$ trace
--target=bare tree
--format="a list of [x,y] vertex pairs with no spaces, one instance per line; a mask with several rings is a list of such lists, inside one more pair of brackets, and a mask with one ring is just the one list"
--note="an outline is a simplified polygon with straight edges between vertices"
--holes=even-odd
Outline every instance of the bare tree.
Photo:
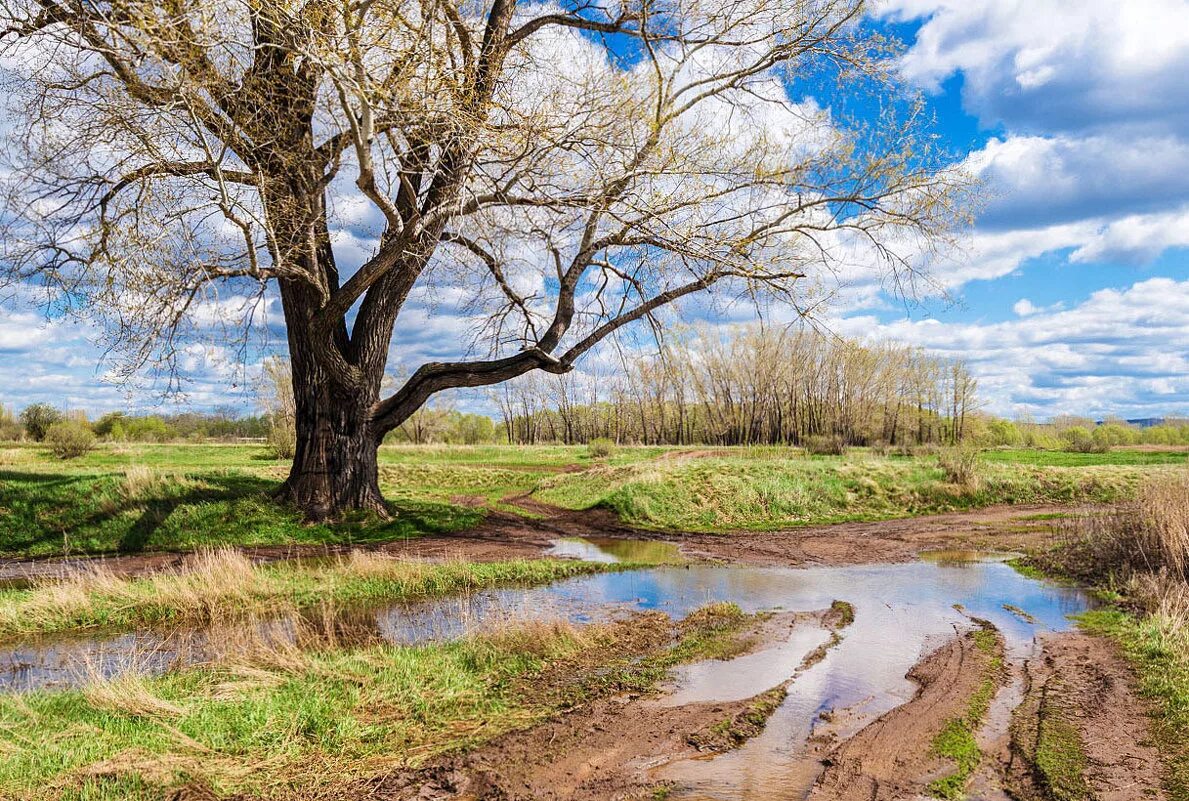
[[[168,364],[208,328],[212,309],[235,312],[245,329],[261,324],[258,302],[275,281],[283,311],[297,412],[297,452],[282,494],[317,519],[362,507],[384,513],[375,467],[378,442],[443,389],[492,385],[535,370],[563,373],[598,342],[685,296],[708,290],[775,296],[796,306],[808,292],[798,280],[848,272],[857,263],[877,264],[900,291],[912,291],[914,253],[944,241],[964,218],[965,181],[935,148],[920,104],[897,85],[887,41],[862,22],[863,0],[648,0],[529,2],[514,0],[0,0],[5,63],[13,67],[10,96],[21,121],[12,126],[4,268],[12,279],[59,290],[58,302],[101,317],[130,372]],[[422,365],[387,398],[380,391],[395,328],[410,296],[435,277],[465,290],[485,355]],[[334,237],[370,218],[373,251],[357,265],[344,262]],[[832,108],[790,97],[791,78],[829,88]]]
[[293,458],[296,448],[296,430],[297,410],[291,368],[287,361],[277,356],[271,356],[263,361],[259,400],[268,418],[268,430],[267,441],[274,454],[279,458]]

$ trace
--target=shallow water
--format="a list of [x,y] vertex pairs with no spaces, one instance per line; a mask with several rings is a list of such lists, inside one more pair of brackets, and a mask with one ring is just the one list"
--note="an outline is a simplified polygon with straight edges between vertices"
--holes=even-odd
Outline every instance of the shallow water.
[[601,563],[612,563],[627,562],[635,564],[673,564],[683,562],[678,545],[674,543],[660,540],[638,540],[614,538],[592,538],[567,538],[559,540],[546,552],[547,556],[562,558],[572,558]]
[[[353,611],[334,622],[343,639],[374,637],[404,643],[455,637],[496,621],[558,617],[578,622],[606,619],[639,610],[658,609],[678,617],[712,601],[735,601],[746,611],[824,609],[835,599],[846,599],[856,607],[856,619],[841,644],[791,684],[788,698],[761,735],[739,750],[713,760],[691,761],[669,766],[658,775],[682,785],[674,797],[697,799],[797,798],[800,782],[789,773],[804,768],[798,757],[822,710],[848,710],[832,726],[855,727],[911,697],[915,686],[903,677],[911,665],[970,622],[953,604],[959,604],[970,614],[990,619],[1003,631],[1013,652],[1024,653],[1037,630],[1067,628],[1066,615],[1087,609],[1088,599],[1082,592],[1025,578],[999,562],[970,562],[949,558],[904,564],[794,569],[704,566],[667,567],[573,578],[545,587],[492,589],[467,596]],[[75,685],[95,675],[113,675],[127,670],[156,674],[177,665],[208,660],[237,637],[233,631],[184,630],[169,634],[154,632],[47,638],[0,648],[0,690],[11,691]],[[746,698],[791,677],[804,656],[827,636],[812,626],[794,630],[793,640],[729,663],[705,663],[684,668],[676,674],[678,700]],[[1034,625],[1002,607],[1007,603],[1035,617]],[[286,637],[286,622],[277,621],[267,625]]]

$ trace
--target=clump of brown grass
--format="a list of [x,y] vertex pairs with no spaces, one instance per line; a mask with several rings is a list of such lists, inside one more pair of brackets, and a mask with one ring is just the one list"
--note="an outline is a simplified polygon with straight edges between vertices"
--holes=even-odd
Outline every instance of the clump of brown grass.
[[1141,575],[1166,575],[1173,581],[1185,582],[1189,575],[1189,471],[1171,471],[1150,476],[1140,485],[1136,501],[1118,507],[1106,513],[1091,513],[1063,519],[1058,522],[1058,546],[1043,560],[1051,567],[1077,578],[1123,584]]
[[979,455],[977,450],[970,447],[958,446],[938,451],[938,463],[948,482],[955,485],[971,489],[977,488],[981,480]]
[[83,686],[83,694],[91,705],[98,709],[135,716],[162,719],[180,718],[186,714],[186,709],[153,693],[145,677],[132,671],[125,671],[113,677],[94,677]]
[[245,610],[253,608],[255,599],[269,595],[269,578],[258,570],[248,558],[234,549],[224,548],[195,552],[180,568],[164,570],[146,579],[130,580],[119,576],[104,566],[94,566],[60,580],[46,580],[37,584],[29,595],[15,602],[0,604],[0,630],[14,632],[59,628],[59,622],[85,618],[98,606],[110,609],[133,607],[153,607],[165,610],[185,610],[187,619],[209,622],[230,616],[242,616]]
[[1164,474],[1149,480],[1141,486],[1137,505],[1142,519],[1142,530],[1145,535],[1140,544],[1148,553],[1153,553],[1163,566],[1176,576],[1184,580],[1189,574],[1189,471],[1177,471]]
[[132,465],[125,470],[124,476],[120,484],[120,492],[126,499],[135,500],[143,499],[150,496],[162,483],[162,477],[151,468],[143,465]]

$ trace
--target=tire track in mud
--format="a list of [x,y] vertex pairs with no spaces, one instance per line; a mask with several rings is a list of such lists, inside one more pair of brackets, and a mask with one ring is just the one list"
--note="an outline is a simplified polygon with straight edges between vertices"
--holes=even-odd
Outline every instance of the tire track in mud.
[[788,613],[775,615],[760,624],[745,655],[757,653],[790,638],[792,630],[810,624],[829,632],[828,645],[813,648],[803,655],[792,676],[775,686],[748,698],[732,701],[703,701],[670,706],[658,702],[658,697],[632,694],[597,698],[581,707],[526,730],[507,734],[468,754],[448,758],[411,775],[395,776],[370,786],[364,798],[397,801],[562,801],[604,801],[608,799],[652,797],[655,792],[664,792],[665,785],[650,777],[650,771],[662,763],[689,757],[722,753],[738,747],[763,729],[769,715],[782,703],[789,685],[831,645],[839,641],[837,630],[848,623],[836,607],[817,613]]
[[[993,647],[981,646],[978,637],[994,630],[980,629],[956,637],[921,660],[907,674],[919,687],[917,694],[908,702],[892,709],[831,750],[822,761],[824,768],[808,797],[813,801],[890,801],[927,795],[930,782],[953,773],[958,766],[935,751],[934,744],[948,725],[967,716],[972,699],[987,681],[993,681],[996,688],[1001,680],[1002,638],[995,634]],[[970,721],[973,727],[982,721]]]
[[1109,641],[1081,632],[1042,635],[1038,640],[1043,651],[1025,666],[1025,695],[1013,715],[1005,780],[1013,797],[1022,801],[1048,801],[1052,799],[1092,799],[1096,801],[1159,801],[1167,797],[1161,785],[1162,763],[1149,728],[1149,709],[1132,690],[1133,673]]

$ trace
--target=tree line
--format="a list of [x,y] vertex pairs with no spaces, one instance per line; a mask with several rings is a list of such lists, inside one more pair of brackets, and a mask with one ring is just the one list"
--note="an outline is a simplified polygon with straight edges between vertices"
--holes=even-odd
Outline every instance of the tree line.
[[869,344],[804,327],[780,328],[756,326],[728,338],[706,331],[666,345],[653,357],[624,357],[622,366],[609,375],[526,376],[501,388],[497,398],[507,439],[515,443],[555,442],[580,443],[601,437],[624,443],[745,445],[826,443],[840,445],[956,443],[966,438],[977,403],[977,382],[964,362],[931,355],[919,348],[893,343]]
[[65,425],[85,430],[94,437],[113,442],[159,442],[255,439],[264,439],[271,423],[268,415],[241,415],[236,410],[225,409],[208,412],[189,411],[172,414],[136,414],[120,411],[109,412],[91,421],[83,410],[65,410],[48,403],[40,402],[25,406],[19,414],[0,404],[0,441],[28,440],[42,442],[54,427]]

